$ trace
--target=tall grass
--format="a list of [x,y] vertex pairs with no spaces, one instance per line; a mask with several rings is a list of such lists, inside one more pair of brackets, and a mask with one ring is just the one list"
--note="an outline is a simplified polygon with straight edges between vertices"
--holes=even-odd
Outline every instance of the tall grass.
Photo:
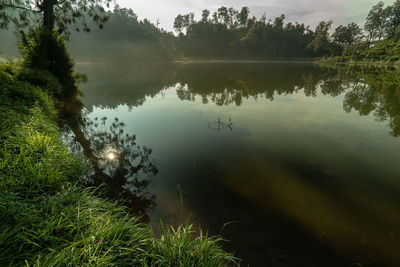
[[219,266],[223,263],[235,262],[237,259],[232,255],[227,253],[222,250],[219,244],[224,241],[222,238],[216,237],[208,237],[208,233],[204,235],[200,228],[199,235],[193,238],[195,232],[192,225],[180,226],[176,229],[172,228],[165,228],[162,224],[162,230],[160,239],[153,238],[150,240],[151,244],[151,248],[149,252],[154,264],[158,266]]
[[125,208],[114,202],[100,198],[94,193],[96,189],[87,189],[80,185],[79,179],[85,171],[81,160],[72,155],[61,141],[58,129],[53,121],[56,115],[52,99],[39,88],[17,78],[19,74],[17,66],[0,66],[0,261],[0,266],[222,266],[238,264],[232,254],[224,252],[220,246],[222,239],[203,235],[201,231],[195,234],[192,226],[182,226],[175,229],[165,227],[158,239],[149,225],[139,223],[138,219],[129,216]]

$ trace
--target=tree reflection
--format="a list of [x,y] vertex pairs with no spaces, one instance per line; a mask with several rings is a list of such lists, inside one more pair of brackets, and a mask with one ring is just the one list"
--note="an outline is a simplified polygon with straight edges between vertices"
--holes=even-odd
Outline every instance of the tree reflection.
[[324,80],[321,87],[324,94],[328,94],[335,96],[345,92],[344,98],[343,107],[346,112],[351,112],[354,108],[362,117],[371,114],[379,121],[389,121],[389,125],[392,130],[391,134],[396,137],[400,135],[400,70],[385,68],[353,68],[345,67],[337,69],[337,74],[327,80]]
[[172,78],[178,85],[176,89],[178,98],[182,100],[194,101],[198,95],[205,104],[210,102],[220,106],[233,104],[240,106],[245,99],[252,98],[256,99],[264,97],[272,101],[278,95],[289,95],[295,93],[303,92],[305,96],[314,97],[319,93],[336,97],[344,95],[343,109],[348,112],[354,109],[362,116],[372,114],[379,121],[389,121],[393,136],[400,136],[400,70],[384,68],[324,67],[308,64],[246,64],[218,63],[216,64],[185,64],[177,66]]
[[75,97],[61,103],[60,122],[63,125],[64,129],[69,128],[73,134],[71,141],[71,147],[75,152],[84,154],[90,167],[90,170],[84,180],[85,184],[89,186],[100,186],[99,190],[102,195],[112,199],[120,200],[129,207],[134,214],[143,216],[144,220],[148,220],[147,211],[155,206],[155,196],[150,194],[147,189],[151,179],[158,171],[154,161],[151,157],[152,150],[150,148],[137,145],[135,141],[135,136],[125,132],[126,125],[117,118],[111,122],[105,117],[91,120],[82,114],[82,103]]
[[146,177],[155,175],[158,172],[154,162],[150,157],[152,152],[151,148],[138,146],[135,141],[135,136],[124,132],[125,124],[116,118],[107,127],[107,117],[100,118],[102,119],[95,118],[94,121],[88,121],[85,126],[85,134],[90,145],[82,148],[91,153],[90,159],[96,171],[95,175],[91,177],[90,182],[96,185],[103,182],[107,187],[107,191],[108,195],[114,198],[129,201],[131,205],[141,206],[141,210],[153,207],[155,203],[154,196],[148,198],[146,190],[150,182]]
[[240,106],[244,99],[264,97],[272,101],[276,95],[284,95],[291,94],[303,90],[307,96],[316,96],[318,86],[321,80],[326,79],[334,75],[335,70],[325,68],[321,68],[311,64],[276,64],[254,63],[249,64],[243,63],[238,64],[226,63],[218,63],[214,64],[185,64],[176,67],[174,78],[179,85],[176,90],[178,97],[182,100],[194,101],[196,96],[200,96],[203,103],[207,103],[211,102],[220,106],[233,104]]

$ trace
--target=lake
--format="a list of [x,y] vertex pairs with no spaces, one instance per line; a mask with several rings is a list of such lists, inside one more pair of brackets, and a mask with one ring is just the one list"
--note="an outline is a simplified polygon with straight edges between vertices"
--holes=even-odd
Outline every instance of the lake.
[[243,265],[260,266],[400,266],[400,119],[400,71],[388,69],[336,69],[317,66],[309,63],[271,62],[194,62],[196,63],[77,64],[76,71],[86,74],[89,82],[79,85],[83,95],[69,106],[66,116],[79,116],[79,123],[73,124],[72,148],[84,154],[94,166],[87,183],[93,183],[100,172],[101,181],[106,183],[112,197],[121,198],[157,228],[161,219],[164,224],[177,225],[184,222],[194,223],[213,235],[219,235],[230,241],[223,244],[224,248],[243,259]]

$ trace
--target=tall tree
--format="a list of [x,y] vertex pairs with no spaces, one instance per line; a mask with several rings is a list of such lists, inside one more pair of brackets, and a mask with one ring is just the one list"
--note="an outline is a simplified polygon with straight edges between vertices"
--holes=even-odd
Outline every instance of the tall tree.
[[348,26],[341,25],[335,29],[335,31],[332,35],[334,42],[341,46],[343,48],[349,47],[355,43],[361,38],[362,34],[361,28],[355,23],[354,22],[347,25]]
[[396,34],[396,37],[399,37],[400,31],[400,0],[396,0],[393,4],[394,5],[389,6],[385,9],[387,18],[386,21],[386,26],[385,30],[387,38],[391,38],[395,36]]
[[239,24],[237,19],[238,15],[238,11],[232,7],[231,6],[228,10],[228,12],[230,19],[230,25],[232,28],[236,28],[238,25]]
[[238,16],[239,25],[243,27],[246,27],[248,22],[249,16],[250,11],[248,7],[242,7],[241,11],[240,12],[237,16]]
[[386,21],[386,16],[385,14],[386,12],[384,8],[384,1],[383,3],[382,1],[377,4],[371,8],[365,22],[364,28],[368,35],[368,42],[372,42],[376,40],[380,41],[382,38],[384,33]]
[[275,29],[280,29],[280,30],[282,29],[284,25],[285,15],[283,14],[280,16],[275,18],[273,25]]
[[108,18],[106,13],[104,7],[109,7],[111,0],[33,0],[0,0],[0,28],[7,28],[11,22],[18,27],[23,27],[34,26],[39,23],[49,30],[53,30],[56,25],[60,31],[68,30],[68,26],[73,25],[76,30],[90,31],[86,19],[91,18],[101,28]]
[[221,21],[224,25],[229,26],[231,25],[232,21],[232,19],[229,12],[228,8],[224,6],[223,6],[218,9],[218,17],[219,21]]
[[174,29],[180,33],[182,33],[183,29],[186,29],[186,31],[188,27],[194,23],[194,13],[187,13],[189,14],[182,15],[180,14],[175,18],[174,23]]
[[329,22],[321,21],[317,26],[315,30],[315,37],[313,41],[308,45],[308,48],[313,50],[316,53],[320,55],[327,56],[331,49],[331,47],[329,31],[333,23],[333,21],[327,21]]
[[182,31],[184,27],[184,17],[180,14],[178,14],[174,21],[173,26],[176,31],[180,33],[182,33]]
[[204,9],[202,12],[202,20],[200,21],[204,22],[207,22],[210,14],[210,11],[208,9]]

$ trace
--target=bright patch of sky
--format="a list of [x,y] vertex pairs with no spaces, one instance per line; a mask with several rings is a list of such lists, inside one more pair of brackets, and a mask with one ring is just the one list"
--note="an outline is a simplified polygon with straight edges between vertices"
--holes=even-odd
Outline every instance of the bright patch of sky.
[[[314,27],[322,20],[333,20],[336,25],[348,23],[353,21],[363,25],[366,17],[369,11],[379,0],[167,0],[117,0],[120,6],[125,7],[132,8],[139,17],[140,20],[146,18],[155,24],[158,19],[160,22],[160,27],[172,32],[174,18],[179,14],[185,14],[193,11],[197,20],[201,17],[201,11],[208,8],[212,13],[222,6],[232,7],[239,9],[243,6],[247,6],[251,9],[251,14],[259,18],[265,13],[268,19],[273,19],[282,14],[286,14],[286,22],[299,22]],[[392,4],[394,0],[383,0],[387,4]]]

